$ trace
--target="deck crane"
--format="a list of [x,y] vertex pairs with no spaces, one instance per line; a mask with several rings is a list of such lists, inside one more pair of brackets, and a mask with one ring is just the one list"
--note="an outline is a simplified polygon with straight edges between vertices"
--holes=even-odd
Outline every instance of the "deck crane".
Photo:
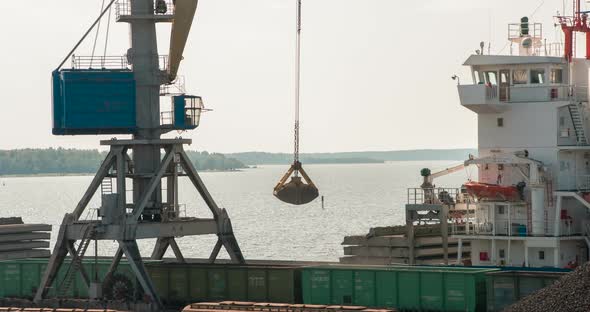
[[[295,205],[301,205],[309,203],[319,196],[319,191],[311,179],[307,174],[303,168],[299,158],[299,140],[300,130],[299,125],[300,87],[301,39],[301,35],[302,21],[301,16],[302,0],[297,0],[297,22],[296,45],[296,68],[295,91],[295,112],[294,135],[294,160],[292,165],[279,181],[273,191],[274,196],[284,202]],[[293,174],[292,180],[287,183],[288,178]]]
[[[53,288],[55,295],[66,294],[73,281],[79,276],[88,288],[91,299],[102,299],[110,289],[105,289],[114,276],[119,263],[124,255],[147,298],[161,311],[163,306],[144,265],[137,241],[141,239],[155,239],[156,243],[151,256],[154,260],[162,259],[167,249],[171,248],[178,262],[185,262],[176,238],[197,235],[218,235],[209,259],[211,263],[215,261],[221,249],[225,248],[233,263],[246,263],[234,234],[228,212],[216,203],[184,150],[184,145],[193,143],[188,139],[179,138],[171,139],[161,138],[162,134],[175,130],[192,130],[197,127],[203,107],[201,98],[183,93],[171,94],[161,87],[175,82],[197,6],[198,0],[117,0],[117,22],[129,23],[131,46],[126,56],[116,57],[73,57],[71,70],[61,68],[115,2],[111,0],[94,23],[52,74],[53,135],[68,135],[130,134],[132,139],[114,139],[101,141],[101,145],[109,147],[109,151],[89,186],[73,211],[65,215],[50,259],[35,296],[35,301],[40,302],[47,298]],[[118,247],[106,276],[100,281],[97,275],[92,280],[82,264],[87,248],[93,242],[115,241]],[[181,216],[178,185],[180,177],[188,177],[211,212],[213,217]],[[169,58],[158,56],[157,23],[172,23]],[[82,217],[95,193],[102,201],[96,219],[86,220]],[[169,96],[172,100],[172,110],[166,120],[160,110],[160,96]],[[69,254],[71,261],[65,261]]]
[[429,168],[423,168],[421,171],[421,175],[423,178],[423,183],[420,187],[423,189],[430,189],[434,188],[434,186],[433,182],[435,178],[441,177],[464,169],[467,166],[463,163],[434,173],[433,174]]

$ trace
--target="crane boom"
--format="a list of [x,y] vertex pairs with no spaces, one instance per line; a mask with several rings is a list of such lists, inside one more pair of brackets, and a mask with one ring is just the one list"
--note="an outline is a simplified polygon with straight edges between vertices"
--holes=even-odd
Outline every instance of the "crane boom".
[[465,168],[465,164],[463,163],[459,165],[453,167],[447,168],[438,172],[432,174],[429,176],[433,179],[436,178],[449,174],[459,171]]
[[172,25],[169,53],[169,61],[167,69],[168,81],[172,82],[176,79],[180,64],[183,58],[183,54],[197,8],[198,0],[175,0],[175,6],[174,17]]

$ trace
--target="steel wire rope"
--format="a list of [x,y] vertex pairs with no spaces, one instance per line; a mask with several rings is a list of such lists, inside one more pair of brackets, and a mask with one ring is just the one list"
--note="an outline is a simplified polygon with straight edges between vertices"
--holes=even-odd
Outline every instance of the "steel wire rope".
[[103,62],[102,66],[104,69],[104,63],[106,59],[106,55],[108,46],[109,35],[110,31],[111,18],[112,12],[112,7],[110,7],[109,10],[107,21],[107,27],[105,37],[105,41],[103,55]]
[[[294,135],[294,163],[299,163],[299,150],[300,138],[299,134],[300,104],[300,99],[301,65],[301,40],[302,18],[301,19],[302,11],[302,0],[297,0],[297,23],[296,46],[296,65],[295,94],[295,112]],[[298,170],[295,170],[294,176],[298,177]]]
[[[90,27],[84,34],[82,37],[76,44],[68,53],[60,63],[56,69],[56,71],[61,69],[62,67],[73,54],[90,33],[92,30],[99,22],[106,12],[106,10],[103,10],[99,16],[93,23]],[[114,4],[115,0],[111,0],[108,5],[106,9],[110,9],[113,4]]]
[[466,177],[468,181],[472,181],[471,176],[472,178],[472,173],[469,167],[470,166],[465,166],[464,169]]
[[[99,19],[94,40],[92,52],[90,60],[90,64],[89,65],[91,69],[92,67],[93,61],[95,53],[97,43],[100,32],[101,20],[103,19]],[[103,12],[104,10],[105,0],[103,0],[102,3],[100,12]],[[110,13],[110,9],[109,7],[109,11]]]

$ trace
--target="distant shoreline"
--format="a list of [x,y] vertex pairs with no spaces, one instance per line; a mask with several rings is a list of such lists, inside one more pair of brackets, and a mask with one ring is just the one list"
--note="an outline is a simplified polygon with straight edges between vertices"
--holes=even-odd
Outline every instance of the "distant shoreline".
[[[23,177],[57,177],[80,176],[92,176],[104,157],[103,152],[60,148],[56,149],[42,149],[0,150],[0,178]],[[477,155],[477,149],[458,149],[422,150],[388,151],[347,152],[329,153],[302,153],[300,158],[302,163],[306,165],[337,165],[382,164],[392,162],[427,161],[463,161],[471,155]],[[293,161],[293,155],[288,153],[247,152],[243,153],[224,154],[193,151],[186,152],[198,171],[203,172],[238,172],[244,169],[253,169],[258,166],[273,165],[290,166]]]
[[[3,178],[19,178],[24,177],[22,178],[33,177],[71,177],[90,176],[94,176],[96,172],[91,172],[89,173],[42,173],[22,174],[18,174],[0,175],[0,179]],[[244,169],[226,170],[198,170],[198,172],[220,172],[218,173],[227,172],[240,172],[244,170],[250,168],[242,168]]]

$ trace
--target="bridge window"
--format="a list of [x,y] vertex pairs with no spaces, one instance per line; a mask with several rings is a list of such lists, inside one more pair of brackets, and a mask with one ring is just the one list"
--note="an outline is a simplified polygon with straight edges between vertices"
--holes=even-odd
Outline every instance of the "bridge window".
[[486,74],[485,75],[486,83],[493,85],[497,85],[497,73],[493,71],[488,71],[484,73]]
[[475,70],[473,71],[474,83],[477,84],[483,84],[483,82],[480,76],[480,75],[479,71]]
[[531,84],[541,84],[545,83],[545,70],[543,69],[532,69],[531,72]]
[[503,84],[509,84],[509,70],[501,70],[500,73],[500,83]]
[[539,260],[544,260],[545,258],[545,253],[542,249],[540,252],[539,250],[539,254],[538,257],[539,255]]
[[560,84],[563,83],[563,70],[561,69],[553,69],[551,70],[550,79],[550,83]]
[[504,122],[503,118],[497,118],[497,126],[499,127],[503,127]]
[[514,70],[512,80],[513,80],[513,84],[526,84],[528,81],[528,71],[524,69],[520,69],[518,70]]

